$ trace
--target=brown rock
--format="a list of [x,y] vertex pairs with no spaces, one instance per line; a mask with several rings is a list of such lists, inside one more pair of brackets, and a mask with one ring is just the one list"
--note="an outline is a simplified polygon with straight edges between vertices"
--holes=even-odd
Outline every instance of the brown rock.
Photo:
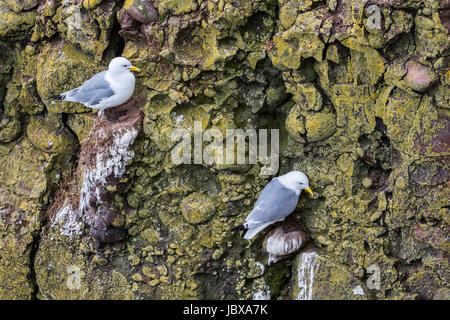
[[133,30],[137,28],[138,28],[139,23],[125,11],[120,11],[118,14],[118,20],[120,25],[123,30]]
[[118,213],[107,208],[106,206],[102,205],[98,207],[97,214],[97,215],[101,217],[102,217],[103,221],[109,225],[111,225],[118,215]]
[[92,227],[96,229],[96,230],[105,231],[109,228],[108,227],[104,220],[100,217],[98,216],[94,218],[94,222],[92,226]]
[[158,19],[158,13],[152,3],[151,3],[147,0],[134,0],[127,12],[132,18],[144,24],[147,24],[151,22],[159,20]]
[[91,227],[91,230],[90,230],[92,237],[101,242],[106,243],[111,243],[120,241],[124,238],[125,234],[124,230],[120,228],[116,228],[112,227],[105,231],[95,229],[95,228]]

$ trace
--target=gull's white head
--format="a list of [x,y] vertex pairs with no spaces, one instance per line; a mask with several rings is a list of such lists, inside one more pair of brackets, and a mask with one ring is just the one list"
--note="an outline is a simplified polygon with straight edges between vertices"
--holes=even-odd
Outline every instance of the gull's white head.
[[117,57],[113,59],[112,59],[109,65],[108,70],[111,74],[118,75],[132,71],[136,71],[139,72],[140,70],[136,67],[132,66],[131,62],[127,59],[123,57]]
[[292,171],[282,176],[278,177],[279,182],[283,184],[286,187],[292,190],[295,190],[298,195],[302,191],[300,190],[304,190],[306,191],[312,195],[312,191],[309,186],[309,182],[308,178],[303,172],[299,171]]

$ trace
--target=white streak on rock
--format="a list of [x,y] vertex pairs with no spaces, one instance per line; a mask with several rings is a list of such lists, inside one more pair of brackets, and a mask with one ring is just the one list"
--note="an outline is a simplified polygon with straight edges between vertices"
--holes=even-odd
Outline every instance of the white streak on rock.
[[260,290],[254,293],[253,296],[253,300],[270,300],[271,298],[271,294],[270,289],[267,288],[267,289]]
[[[89,206],[89,192],[95,189],[95,195],[99,201],[100,199],[100,191],[106,188],[107,183],[106,179],[111,176],[117,178],[121,177],[126,172],[126,163],[134,157],[134,152],[129,149],[138,134],[138,130],[133,127],[129,128],[122,128],[113,134],[113,144],[104,148],[104,149],[97,153],[96,157],[95,168],[87,168],[84,173],[84,178],[81,190],[79,209],[81,213],[84,213]],[[103,133],[99,131],[99,136],[101,137]]]
[[353,290],[353,293],[356,295],[360,295],[365,296],[365,294],[361,286],[360,285],[356,286]]
[[301,253],[300,262],[298,269],[298,274],[297,278],[299,291],[297,298],[299,300],[312,300],[313,296],[314,274],[319,266],[319,264],[316,259],[319,255],[315,252],[305,252]]

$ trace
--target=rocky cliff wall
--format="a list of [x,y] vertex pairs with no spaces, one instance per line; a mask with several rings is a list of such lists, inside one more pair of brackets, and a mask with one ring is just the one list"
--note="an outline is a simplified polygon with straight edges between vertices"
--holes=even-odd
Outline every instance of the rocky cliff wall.
[[[450,2],[410,0],[377,1],[357,0],[208,0],[115,0],[1,0],[0,11],[0,298],[5,299],[222,299],[226,298],[319,299],[426,299],[449,298],[449,108],[450,90],[449,52]],[[202,164],[174,164],[170,154],[177,141],[170,139],[176,129],[194,127],[194,121],[202,121],[202,129],[279,129],[280,146],[280,174],[296,169],[307,173],[315,196],[302,195],[297,209],[289,219],[304,231],[275,263],[267,253],[268,230],[249,242],[229,230],[243,221],[270,177],[260,175],[261,164],[238,165]],[[118,123],[102,123],[90,110],[78,104],[63,102],[51,103],[51,96],[75,87],[105,68],[112,57],[123,55],[140,68],[133,101],[127,109],[141,109],[118,118]]]

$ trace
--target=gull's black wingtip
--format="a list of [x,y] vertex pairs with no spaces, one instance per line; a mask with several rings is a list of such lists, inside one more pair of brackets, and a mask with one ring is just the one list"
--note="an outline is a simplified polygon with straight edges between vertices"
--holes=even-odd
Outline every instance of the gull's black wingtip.
[[64,96],[63,96],[60,94],[50,97],[51,100],[55,100],[60,101],[64,100]]
[[238,226],[233,228],[229,231],[235,232],[243,230],[247,230],[248,229],[244,226],[246,225],[240,225]]

